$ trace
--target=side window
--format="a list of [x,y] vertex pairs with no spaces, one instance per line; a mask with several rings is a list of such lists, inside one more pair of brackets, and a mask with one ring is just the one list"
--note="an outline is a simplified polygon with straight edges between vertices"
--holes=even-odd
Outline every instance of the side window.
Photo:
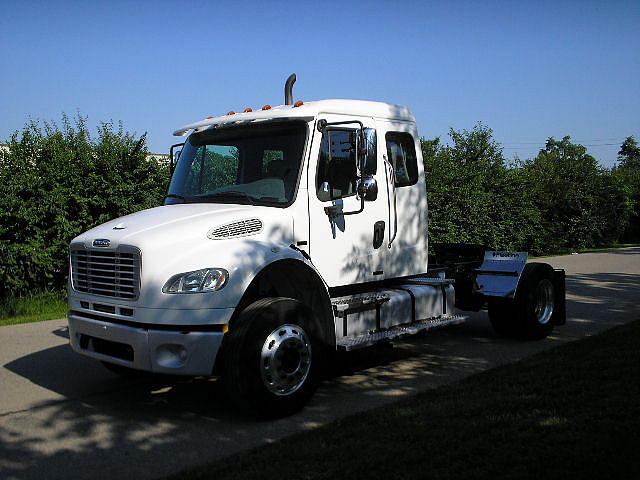
[[326,129],[323,135],[318,163],[318,167],[316,180],[317,196],[322,201],[332,200],[354,195],[356,191],[357,171],[355,153],[355,145],[356,131],[344,129]]
[[392,164],[395,174],[395,186],[398,187],[414,185],[418,179],[417,159],[415,149],[414,139],[411,134],[398,132],[388,132],[386,135],[386,143],[388,160]]

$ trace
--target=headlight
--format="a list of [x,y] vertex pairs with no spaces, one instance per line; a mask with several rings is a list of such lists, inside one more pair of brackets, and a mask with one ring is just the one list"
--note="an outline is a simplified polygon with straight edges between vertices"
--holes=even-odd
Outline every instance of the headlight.
[[171,277],[165,284],[162,289],[163,293],[201,293],[219,290],[224,287],[228,279],[229,275],[227,270],[220,268],[206,268],[200,270],[177,274]]

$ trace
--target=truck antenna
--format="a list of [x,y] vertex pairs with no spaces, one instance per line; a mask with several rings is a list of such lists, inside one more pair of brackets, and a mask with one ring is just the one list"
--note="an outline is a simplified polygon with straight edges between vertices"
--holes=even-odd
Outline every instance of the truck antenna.
[[296,74],[294,73],[287,78],[285,85],[285,105],[293,105],[293,84],[295,83],[296,79]]

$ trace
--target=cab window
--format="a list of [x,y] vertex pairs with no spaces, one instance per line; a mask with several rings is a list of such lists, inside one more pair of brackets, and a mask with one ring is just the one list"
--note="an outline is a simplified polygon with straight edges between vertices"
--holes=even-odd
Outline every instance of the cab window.
[[388,159],[394,169],[395,175],[395,186],[400,187],[413,185],[417,183],[418,175],[417,160],[413,136],[409,133],[397,132],[388,132],[385,137],[386,141],[387,153]]
[[356,141],[356,130],[350,129],[326,129],[323,134],[319,157],[316,181],[317,195],[322,202],[346,197],[356,194],[357,175],[355,145]]

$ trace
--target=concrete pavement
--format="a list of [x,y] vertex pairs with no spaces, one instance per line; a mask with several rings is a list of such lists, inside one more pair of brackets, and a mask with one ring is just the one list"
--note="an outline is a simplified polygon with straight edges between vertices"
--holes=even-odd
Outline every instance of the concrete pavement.
[[336,376],[323,384],[309,406],[295,416],[273,422],[253,422],[239,416],[225,403],[216,380],[162,380],[146,381],[120,378],[104,369],[98,362],[73,353],[68,345],[66,320],[0,327],[0,479],[61,478],[155,478],[275,440],[349,414],[382,405],[406,395],[433,388],[486,369],[640,318],[640,247],[608,252],[557,257],[542,260],[567,270],[567,325],[558,329],[545,341],[526,343],[499,338],[493,333],[485,313],[474,314],[466,324],[394,343],[394,348],[384,347],[351,353]]

